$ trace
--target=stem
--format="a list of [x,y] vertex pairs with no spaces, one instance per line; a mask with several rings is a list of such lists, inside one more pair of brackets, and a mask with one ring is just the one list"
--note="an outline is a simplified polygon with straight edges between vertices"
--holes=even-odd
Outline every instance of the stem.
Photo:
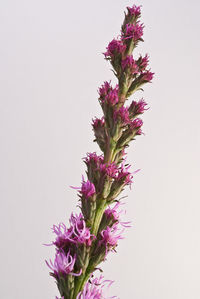
[[[92,234],[97,235],[99,228],[100,223],[104,212],[106,207],[106,201],[103,199],[101,199],[101,203],[100,203],[98,208],[97,209],[93,225],[91,231]],[[93,269],[92,268],[89,264],[85,273],[84,273],[77,279],[76,284],[74,291],[73,299],[77,299],[76,298],[78,294],[82,289],[87,280],[88,280]]]
[[92,234],[97,235],[99,228],[100,223],[106,206],[106,200],[102,199],[104,200],[101,200],[101,202],[96,212],[96,213],[93,225],[91,231]]
[[76,284],[76,286],[74,290],[73,299],[77,299],[76,298],[81,289],[81,285],[82,287],[84,280],[85,282],[85,275],[80,275],[82,276],[78,277]]

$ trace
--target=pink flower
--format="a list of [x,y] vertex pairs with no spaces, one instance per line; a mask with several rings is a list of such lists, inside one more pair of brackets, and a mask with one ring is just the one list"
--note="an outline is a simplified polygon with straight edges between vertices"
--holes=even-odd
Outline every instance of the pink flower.
[[57,227],[57,225],[53,225],[52,231],[56,234],[56,239],[53,243],[52,241],[52,245],[54,245],[58,248],[63,248],[70,245],[70,238],[72,233],[70,229],[67,229],[66,225],[64,223],[60,223]]
[[130,24],[126,24],[125,30],[126,31],[122,32],[122,39],[125,40],[129,39],[133,39],[134,42],[137,42],[140,38],[141,40],[141,38],[143,34],[143,30],[144,26],[143,24],[139,24],[139,23],[134,24],[128,23]]
[[86,181],[82,181],[82,184],[80,193],[87,198],[91,197],[95,194],[96,190],[95,192],[95,187],[93,183],[92,183],[88,180]]
[[86,198],[92,197],[95,193],[96,192],[94,184],[88,180],[86,181],[85,182],[83,176],[82,178],[82,183],[81,187],[75,187],[71,186],[71,188],[79,190],[80,194],[84,196]]
[[56,238],[55,242],[51,243],[53,244],[58,248],[63,249],[69,247],[72,243],[77,245],[79,244],[83,244],[83,243],[89,246],[91,245],[93,239],[94,239],[93,235],[90,234],[90,231],[88,227],[86,227],[86,223],[85,223],[83,215],[80,213],[79,215],[75,214],[75,215],[72,213],[69,221],[70,225],[69,229],[67,229],[65,224],[61,222],[58,226],[54,225],[52,229],[55,234],[56,234]]
[[130,128],[133,130],[137,129],[137,135],[141,135],[142,133],[141,126],[142,128],[143,123],[142,119],[138,118],[134,119],[130,124]]
[[106,217],[111,219],[115,221],[115,223],[117,223],[124,227],[131,227],[130,224],[131,222],[129,221],[125,222],[120,220],[120,214],[125,214],[125,211],[123,210],[118,211],[119,207],[124,203],[118,202],[117,202],[112,209],[110,206],[106,209],[104,213],[105,213]]
[[153,73],[148,70],[148,71],[141,73],[140,77],[141,75],[141,81],[148,82],[149,82],[153,79],[154,73]]
[[130,167],[130,165],[129,165],[125,167],[124,164],[123,162],[118,173],[116,177],[116,180],[119,180],[117,181],[121,180],[125,183],[123,184],[130,185],[131,185],[133,176],[132,175],[128,170]]
[[141,8],[140,10],[141,6],[132,5],[134,6],[132,7],[127,7],[127,9],[130,15],[133,16],[138,17],[141,13]]
[[144,71],[148,65],[149,61],[149,57],[147,53],[143,58],[141,55],[137,61],[138,64],[141,71]]
[[106,58],[112,58],[110,59],[114,58],[114,56],[121,54],[125,51],[126,47],[127,46],[123,44],[121,40],[119,40],[113,39],[108,45],[107,50],[104,54]]
[[147,105],[147,103],[143,100],[145,99],[140,99],[142,100],[137,101],[139,102],[133,101],[129,107],[129,111],[133,114],[133,116],[140,114],[143,114],[145,110],[149,109],[144,107],[148,106]]
[[[78,294],[77,299],[105,299],[118,298],[115,296],[109,297],[105,297],[105,291],[103,290],[107,283],[108,288],[113,282],[114,281],[107,280],[103,280],[103,276],[102,275],[98,278],[92,279],[89,280],[85,285],[83,291],[82,291]],[[92,278],[92,276],[90,277]]]
[[99,156],[95,153],[97,152],[92,152],[94,153],[87,153],[87,155],[84,159],[84,160],[87,166],[88,165],[96,165],[96,167],[100,167],[98,166],[103,163],[104,159],[103,155],[99,155]]
[[107,228],[101,232],[102,239],[100,240],[100,244],[104,243],[103,244],[107,247],[105,248],[114,247],[116,246],[119,239],[123,239],[122,235],[121,237],[121,231],[119,234],[118,231],[119,231],[117,227],[117,226],[113,225],[115,226],[111,227],[107,226]]
[[125,125],[129,124],[130,122],[129,112],[127,107],[121,106],[123,107],[121,107],[117,110],[114,111],[114,120],[121,120],[122,124]]
[[118,103],[119,99],[118,98],[118,86],[117,84],[115,88],[112,88],[111,83],[106,81],[99,89],[99,94],[100,98],[99,98],[102,103],[106,103],[105,102],[111,105],[112,106]]
[[53,273],[57,279],[60,275],[67,275],[69,274],[75,276],[80,276],[82,272],[82,270],[79,271],[79,273],[75,273],[73,272],[75,263],[76,261],[76,256],[72,257],[70,254],[70,250],[67,254],[67,255],[62,251],[57,251],[56,254],[55,258],[54,263],[50,260],[50,264],[46,261],[47,266],[53,271]]
[[131,123],[131,127],[132,129],[139,128],[143,125],[143,123],[142,119],[138,118],[134,119]]
[[80,212],[79,216],[77,215],[74,216],[72,212],[71,216],[70,221],[71,226],[69,230],[71,231],[71,235],[69,238],[69,239],[71,242],[81,244],[79,243],[84,243],[90,246],[94,237],[95,236],[91,235],[90,230],[87,226],[86,228],[86,224],[83,218],[83,216]]
[[138,66],[133,58],[133,56],[131,55],[129,56],[128,56],[124,59],[122,60],[121,65],[122,63],[122,68],[123,70],[128,69],[129,69],[132,74],[138,73]]
[[95,117],[92,121],[92,125],[94,129],[103,128],[105,123],[104,117],[100,118],[102,119],[96,118]]
[[101,164],[99,168],[101,173],[104,175],[108,175],[110,177],[114,178],[116,174],[118,171],[117,164],[116,166],[115,162],[111,162],[113,163],[103,164]]

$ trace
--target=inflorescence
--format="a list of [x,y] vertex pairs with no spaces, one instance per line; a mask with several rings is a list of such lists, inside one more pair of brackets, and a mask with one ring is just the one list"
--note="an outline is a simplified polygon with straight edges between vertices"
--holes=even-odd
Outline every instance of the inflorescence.
[[110,61],[118,83],[113,87],[110,82],[104,82],[98,91],[99,101],[104,115],[100,118],[94,118],[92,123],[95,139],[102,153],[99,156],[96,152],[87,154],[83,159],[86,166],[86,172],[87,178],[82,177],[81,186],[77,188],[80,204],[80,214],[71,214],[68,227],[64,222],[53,226],[52,230],[55,235],[55,240],[51,243],[56,247],[55,260],[45,261],[51,271],[50,273],[55,279],[62,299],[96,299],[105,298],[104,287],[113,283],[103,279],[102,275],[98,278],[94,278],[94,272],[98,269],[101,262],[105,261],[109,253],[116,250],[119,240],[123,238],[123,232],[125,228],[130,226],[130,222],[123,222],[120,217],[123,212],[121,208],[123,204],[118,197],[125,187],[132,184],[135,172],[130,172],[130,165],[126,163],[125,149],[129,146],[130,141],[135,139],[135,137],[142,134],[143,120],[139,117],[148,109],[147,104],[143,98],[138,101],[134,100],[129,105],[125,105],[128,98],[146,83],[151,82],[154,74],[148,67],[149,58],[147,54],[143,57],[134,58],[132,52],[142,39],[144,27],[139,21],[141,14],[141,7],[133,5],[133,7],[128,7],[121,30],[120,37],[111,41],[108,45],[104,54],[106,60]]

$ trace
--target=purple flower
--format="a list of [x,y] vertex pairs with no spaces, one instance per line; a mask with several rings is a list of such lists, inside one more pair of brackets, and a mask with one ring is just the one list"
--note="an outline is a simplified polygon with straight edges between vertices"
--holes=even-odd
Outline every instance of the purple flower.
[[153,79],[154,73],[153,73],[148,70],[148,71],[141,73],[140,77],[141,75],[141,81],[148,82],[149,82]]
[[94,129],[96,129],[103,128],[105,123],[104,117],[100,118],[102,119],[96,118],[95,117],[92,121],[92,125]]
[[109,297],[105,297],[105,293],[103,290],[107,283],[108,288],[113,282],[114,281],[107,280],[103,280],[103,276],[102,275],[98,278],[96,278],[92,280],[90,279],[85,285],[83,291],[82,291],[78,294],[77,299],[105,299],[118,298],[115,296]]
[[79,190],[80,194],[86,198],[92,197],[95,193],[96,192],[94,184],[88,180],[86,181],[85,182],[83,175],[82,177],[82,183],[81,187],[77,187],[69,186],[73,189],[75,189]]
[[111,59],[115,57],[117,55],[121,54],[125,51],[126,47],[127,46],[123,44],[121,40],[119,40],[113,39],[108,45],[107,50],[104,54],[106,58],[111,58]]
[[137,118],[133,120],[130,125],[131,129],[137,129],[142,128],[140,127],[144,124],[143,123],[142,119],[138,118]]
[[139,102],[133,101],[129,107],[129,110],[132,115],[133,113],[133,116],[140,114],[143,114],[145,110],[149,109],[144,107],[148,106],[147,105],[147,103],[143,100],[145,99],[140,99],[142,100],[137,101]]
[[117,110],[114,111],[114,120],[121,120],[122,124],[125,125],[129,124],[130,122],[129,112],[127,107],[121,106],[123,107],[121,107]]
[[133,39],[134,42],[137,42],[140,38],[141,40],[141,38],[143,34],[143,30],[144,26],[143,24],[139,24],[139,23],[134,24],[128,23],[130,24],[126,24],[125,30],[126,31],[122,32],[122,39],[125,40],[129,39]]
[[65,224],[64,223],[60,223],[57,227],[57,225],[53,225],[52,231],[56,234],[56,240],[53,242],[51,243],[54,245],[58,248],[63,248],[70,244],[70,238],[72,233],[70,229],[67,229]]
[[142,119],[138,118],[134,119],[130,124],[130,128],[133,130],[137,130],[137,133],[135,134],[140,135],[144,133],[142,131],[141,128],[143,124],[143,123]]
[[94,184],[89,181],[90,180],[84,181],[83,179],[81,188],[80,192],[83,196],[87,198],[92,197],[95,193],[95,188]]
[[100,172],[104,175],[108,175],[110,177],[114,178],[116,174],[118,171],[117,164],[116,166],[115,162],[111,162],[113,163],[103,164],[101,164],[100,167]]
[[121,65],[122,63],[122,68],[123,70],[127,69],[130,70],[131,74],[132,74],[138,73],[138,66],[133,58],[133,56],[131,55],[129,56],[128,56],[124,59],[122,60]]
[[109,218],[111,218],[111,217],[116,221],[118,221],[119,217],[119,211],[118,213],[117,209],[120,205],[119,201],[113,208],[108,207],[105,211],[105,215]]
[[125,222],[120,220],[120,214],[125,214],[125,211],[123,210],[118,211],[119,207],[124,203],[119,202],[118,201],[112,209],[110,206],[104,211],[106,212],[104,212],[107,218],[110,219],[114,220],[114,222],[119,224],[124,227],[130,227],[130,223],[132,222],[129,221]]
[[102,244],[103,243],[108,250],[110,247],[114,247],[116,246],[119,239],[123,239],[123,237],[121,235],[122,232],[119,233],[119,230],[116,225],[114,225],[111,227],[107,226],[107,228],[101,232],[102,239],[100,240],[100,244]]
[[86,224],[83,218],[83,216],[80,212],[79,216],[77,215],[74,216],[72,212],[70,220],[71,228],[70,226],[71,235],[69,239],[72,241],[70,242],[79,243],[84,243],[90,246],[92,241],[94,237],[95,236],[91,235],[90,230],[87,226],[86,228]]
[[53,244],[58,248],[65,248],[71,245],[72,243],[77,245],[79,244],[83,244],[83,243],[89,246],[91,245],[93,239],[93,235],[90,234],[90,231],[88,227],[86,227],[86,223],[85,223],[83,215],[80,213],[79,215],[75,214],[75,215],[72,213],[69,221],[70,225],[69,229],[67,229],[65,224],[61,222],[58,226],[54,225],[52,229],[55,234],[56,234],[56,238],[55,242],[51,243]]
[[141,55],[137,61],[139,67],[141,71],[144,71],[148,65],[149,61],[149,57],[147,53],[143,58]]
[[138,17],[141,13],[141,6],[139,6],[133,5],[133,7],[127,7],[127,9],[130,15],[133,16]]
[[46,261],[47,266],[52,270],[55,277],[57,278],[62,275],[67,275],[69,274],[75,276],[80,276],[82,272],[81,268],[78,274],[73,272],[75,263],[76,261],[76,256],[75,254],[73,258],[70,254],[70,251],[68,251],[67,255],[62,251],[57,251],[56,254],[55,258],[54,263],[50,260],[50,264]]
[[87,155],[84,159],[85,163],[88,165],[90,164],[99,165],[103,163],[104,159],[103,155],[98,156],[96,153],[97,152],[92,152],[94,153],[87,153]]
[[116,177],[116,180],[123,180],[124,182],[124,184],[129,185],[131,185],[133,176],[132,175],[128,170],[130,167],[130,165],[129,165],[125,167],[124,164],[123,162],[118,173]]
[[111,105],[112,106],[118,103],[119,99],[118,98],[118,85],[114,88],[113,89],[110,83],[110,82],[105,81],[103,85],[99,88],[99,94],[100,98],[99,98],[102,103],[106,103],[105,102]]

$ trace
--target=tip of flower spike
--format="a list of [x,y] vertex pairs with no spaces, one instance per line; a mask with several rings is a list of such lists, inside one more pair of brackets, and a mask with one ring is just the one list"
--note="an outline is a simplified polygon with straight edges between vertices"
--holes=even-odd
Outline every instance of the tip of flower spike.
[[127,7],[128,12],[131,16],[138,17],[139,17],[141,13],[141,9],[142,5],[138,6],[134,5],[131,7]]

